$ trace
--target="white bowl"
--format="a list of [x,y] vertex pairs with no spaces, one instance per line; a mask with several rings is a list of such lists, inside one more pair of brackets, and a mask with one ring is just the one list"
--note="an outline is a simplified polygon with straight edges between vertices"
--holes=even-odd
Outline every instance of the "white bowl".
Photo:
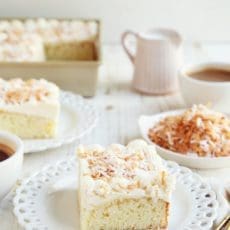
[[168,116],[181,114],[184,110],[173,110],[175,111],[170,111],[158,114],[151,116],[146,116],[142,115],[139,119],[139,128],[142,136],[148,143],[156,145],[155,146],[158,154],[163,158],[169,160],[174,161],[182,165],[192,168],[208,169],[229,167],[230,165],[230,157],[202,157],[190,155],[185,155],[175,152],[166,149],[161,147],[153,142],[151,140],[148,136],[149,129],[151,128],[161,120],[166,117]]
[[179,75],[179,79],[181,91],[183,97],[188,107],[192,106],[194,104],[206,104],[211,103],[212,108],[217,111],[224,113],[230,114],[230,82],[216,82],[197,80],[188,76],[189,73],[203,70],[208,69],[213,69],[229,71],[230,73],[230,64],[222,63],[205,63],[191,66],[189,66],[182,68]]
[[0,144],[3,144],[11,148],[15,152],[10,157],[5,160],[0,162],[0,202],[4,197],[11,189],[15,183],[18,178],[19,177],[23,161],[23,144],[21,140],[16,136],[12,134],[5,132],[0,132]]

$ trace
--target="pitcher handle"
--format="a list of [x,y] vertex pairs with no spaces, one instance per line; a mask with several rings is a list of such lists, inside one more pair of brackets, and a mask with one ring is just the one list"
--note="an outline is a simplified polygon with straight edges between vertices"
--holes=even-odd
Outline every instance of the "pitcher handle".
[[132,31],[125,31],[122,35],[121,39],[121,43],[124,49],[132,63],[134,63],[135,57],[135,56],[130,50],[126,43],[126,40],[129,35],[136,37],[134,38],[137,39],[137,35],[138,37],[137,33],[136,33]]

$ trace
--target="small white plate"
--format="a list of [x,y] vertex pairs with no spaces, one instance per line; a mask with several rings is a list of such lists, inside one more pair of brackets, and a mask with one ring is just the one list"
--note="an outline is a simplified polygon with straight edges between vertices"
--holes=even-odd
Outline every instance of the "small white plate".
[[[77,205],[77,178],[78,168],[76,163],[76,159],[70,159],[57,163],[56,165],[48,166],[39,172],[29,178],[23,180],[20,186],[17,190],[13,201],[14,205],[14,212],[21,226],[28,230],[42,230],[46,229],[53,230],[74,230],[79,229],[79,211]],[[218,205],[215,194],[211,189],[209,185],[203,182],[200,177],[188,169],[180,166],[173,162],[165,162],[169,170],[177,179],[175,192],[173,191],[170,216],[169,230],[192,230],[197,229],[202,230],[206,230],[210,229],[217,214]],[[75,185],[75,190],[68,185],[69,181],[74,181]]]
[[139,123],[139,128],[142,136],[148,143],[153,144],[156,146],[157,153],[163,157],[164,158],[173,161],[175,161],[180,164],[188,167],[195,168],[207,169],[216,168],[220,168],[229,167],[230,165],[230,157],[202,157],[190,155],[185,155],[175,152],[166,149],[161,147],[153,142],[152,142],[148,136],[149,129],[151,128],[161,120],[168,116],[181,114],[184,110],[173,110],[175,111],[170,111],[150,116],[143,116],[145,115],[140,116],[138,123]]
[[59,121],[57,135],[55,138],[49,139],[27,139],[23,140],[24,144],[24,152],[27,153],[42,151],[52,148],[59,147],[64,144],[69,144],[85,135],[86,133],[90,132],[95,125],[98,119],[98,115],[94,108],[84,99],[80,96],[69,92],[61,91],[60,98],[61,108]]

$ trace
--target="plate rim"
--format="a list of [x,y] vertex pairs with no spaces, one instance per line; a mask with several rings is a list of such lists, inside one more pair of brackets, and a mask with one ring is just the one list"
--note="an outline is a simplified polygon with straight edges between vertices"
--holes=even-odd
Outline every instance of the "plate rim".
[[[152,115],[140,115],[138,119],[138,124],[141,135],[148,143],[153,145],[155,146],[158,153],[159,154],[163,157],[167,157],[170,161],[173,157],[176,162],[177,159],[177,161],[185,166],[189,166],[187,164],[183,164],[182,161],[192,160],[197,161],[204,161],[204,162],[208,160],[216,163],[217,162],[224,161],[228,160],[230,163],[230,156],[224,157],[204,157],[194,156],[183,154],[166,149],[162,147],[150,140],[150,139],[147,132],[145,132],[145,127],[143,127],[143,123],[147,120],[153,120],[158,121],[169,115],[173,115],[182,113],[186,109],[180,109],[176,110],[171,110],[154,114]],[[215,168],[219,168],[223,166],[220,166],[216,165],[216,167],[198,167],[200,168],[204,168],[208,169]],[[149,123],[148,130],[154,125],[152,123],[151,127]],[[168,158],[168,154],[172,156],[172,158]]]
[[[46,150],[55,148],[60,147],[63,145],[69,144],[81,138],[91,132],[95,127],[99,119],[99,113],[95,107],[90,103],[84,99],[81,95],[77,94],[74,93],[70,91],[60,90],[60,92],[60,101],[61,107],[63,103],[65,106],[65,102],[61,101],[65,99],[61,99],[63,97],[70,97],[74,98],[74,100],[78,101],[79,104],[84,102],[84,107],[88,109],[90,107],[90,111],[93,115],[93,119],[87,129],[86,129],[79,134],[74,135],[66,139],[62,138],[58,139],[53,138],[47,139],[22,139],[24,146],[24,154],[29,154],[31,153],[44,151]],[[50,143],[48,146],[47,144],[34,147],[35,148],[30,148],[26,149],[26,142],[28,141],[32,141],[36,142],[37,140],[40,141],[44,140],[45,141],[49,141],[50,139]],[[72,107],[75,111],[76,110],[74,106]]]
[[[200,213],[204,214],[205,214],[205,218],[204,216],[194,218],[199,218],[200,224],[204,222],[210,227],[214,224],[213,223],[217,216],[217,210],[219,206],[215,193],[207,182],[204,182],[200,176],[189,169],[185,167],[179,165],[175,162],[163,160],[166,164],[168,168],[168,170],[175,173],[179,179],[179,181],[182,180],[181,184],[182,184],[186,187],[185,189],[190,188],[190,192],[193,203],[189,202],[192,204],[191,210],[196,210],[196,216],[198,212],[198,203],[196,202],[201,202]],[[24,199],[22,198],[23,190],[26,191],[25,187],[32,181],[36,182],[36,177],[39,181],[39,175],[45,177],[42,179],[46,179],[46,176],[50,176],[48,172],[54,169],[58,171],[59,170],[63,173],[62,177],[69,172],[72,164],[72,170],[76,169],[77,161],[76,157],[72,157],[65,160],[58,161],[53,165],[50,164],[44,167],[40,170],[33,174],[29,177],[23,179],[18,187],[15,192],[15,195],[13,199],[13,212],[17,219],[19,224],[27,230],[31,230],[30,223],[29,224],[25,222],[26,213],[25,209],[21,214],[20,208],[25,206],[19,202]],[[189,220],[190,224],[184,222],[181,229],[191,230],[198,224],[197,220]],[[196,183],[199,188],[197,192],[195,187],[190,187],[186,181],[188,180],[189,176],[193,178],[198,184]],[[196,194],[200,197],[205,194],[209,196],[200,201],[196,201],[193,193],[195,193],[196,190]],[[206,211],[204,207],[205,201],[206,198],[206,204],[212,204],[212,207],[206,208]],[[28,192],[35,193],[34,189],[29,189]],[[51,176],[51,177],[55,178],[55,171]],[[204,190],[202,194],[201,186],[204,186]],[[211,216],[207,217],[207,213],[211,213]],[[207,229],[206,225],[203,229]],[[194,182],[190,182],[194,185]],[[51,186],[46,184],[45,186]]]

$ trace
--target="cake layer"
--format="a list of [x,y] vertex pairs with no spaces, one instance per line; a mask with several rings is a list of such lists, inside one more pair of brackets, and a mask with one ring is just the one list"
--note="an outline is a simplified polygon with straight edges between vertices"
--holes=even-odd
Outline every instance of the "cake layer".
[[14,113],[0,112],[0,130],[8,131],[9,132],[13,133],[22,138],[30,139],[35,138],[51,138],[55,136],[56,135],[57,127],[57,121],[50,119],[45,118],[36,116],[31,116],[19,114]]
[[78,153],[80,160],[80,178],[79,195],[80,205],[81,229],[85,230],[94,229],[116,230],[131,229],[158,229],[167,227],[168,211],[171,195],[174,185],[174,179],[168,173],[162,162],[161,158],[157,155],[153,145],[149,145],[143,141],[138,140],[129,143],[127,147],[116,144],[104,148],[101,146],[82,147],[81,145],[78,149]]
[[81,230],[102,230],[100,229],[107,230],[144,230],[151,229],[158,230],[167,228],[168,220],[169,203],[159,200],[155,203],[152,202],[152,199],[148,198],[144,198],[140,199],[120,199],[114,200],[103,205],[95,208],[87,212],[82,212],[85,213],[81,217],[82,221],[81,226]]

